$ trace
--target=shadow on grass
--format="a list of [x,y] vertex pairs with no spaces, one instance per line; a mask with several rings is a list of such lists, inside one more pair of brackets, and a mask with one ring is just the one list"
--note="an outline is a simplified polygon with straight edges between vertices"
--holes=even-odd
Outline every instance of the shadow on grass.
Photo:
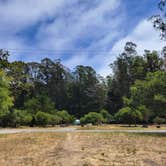
[[131,134],[143,136],[148,136],[161,137],[166,137],[166,133],[133,133]]

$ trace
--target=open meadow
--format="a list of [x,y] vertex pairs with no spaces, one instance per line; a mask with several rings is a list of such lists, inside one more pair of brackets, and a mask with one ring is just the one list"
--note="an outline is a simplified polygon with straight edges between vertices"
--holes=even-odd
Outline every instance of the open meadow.
[[66,166],[162,166],[166,165],[166,135],[152,134],[144,134],[110,133],[75,133],[69,132],[67,133],[30,133],[8,134],[0,135],[0,166]]

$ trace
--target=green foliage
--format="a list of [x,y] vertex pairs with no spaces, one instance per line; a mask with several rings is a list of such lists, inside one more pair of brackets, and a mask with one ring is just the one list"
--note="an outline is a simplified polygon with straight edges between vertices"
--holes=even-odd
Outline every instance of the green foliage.
[[10,84],[10,89],[12,93],[12,95],[14,99],[14,107],[18,109],[22,109],[23,107],[23,105],[26,99],[30,94],[34,86],[32,82],[29,81],[29,76],[27,72],[27,64],[23,62],[19,61],[15,61],[15,62],[10,63],[7,71],[7,75],[11,77],[12,78]]
[[153,24],[154,28],[160,32],[161,39],[166,39],[166,27],[165,29],[166,25],[166,19],[165,21],[166,15],[166,0],[160,0],[158,4],[158,6],[161,12],[160,13],[160,14],[153,15],[151,18],[151,20]]
[[37,113],[39,111],[50,113],[52,113],[56,112],[54,104],[50,99],[49,97],[43,94],[41,95],[39,95],[28,100],[24,103],[24,106],[26,110],[29,110],[27,111],[33,114]]
[[62,118],[60,116],[56,115],[51,115],[51,117],[49,123],[50,125],[54,126],[60,124],[61,124],[62,120]]
[[11,96],[10,98],[9,83],[9,79],[3,71],[0,71],[0,124],[3,125],[2,122],[4,121],[3,119],[6,115],[7,114],[9,113],[9,109],[13,106],[13,100]]
[[165,118],[157,117],[155,118],[154,118],[153,122],[159,125],[162,124],[166,123],[166,119]]
[[14,113],[16,121],[15,119],[15,121],[16,125],[23,126],[29,126],[31,123],[32,119],[32,115],[28,113],[26,112],[28,111],[22,110],[16,110],[15,108]]
[[121,109],[120,108],[119,113],[118,111],[115,115],[116,120],[121,123],[130,124],[128,125],[135,124],[136,126],[136,123],[141,121],[142,120],[142,116],[141,112],[137,110],[133,110],[129,107],[126,107]]
[[8,51],[1,49],[0,50],[0,69],[6,69],[8,67],[9,63],[8,61],[9,53]]
[[97,125],[102,123],[104,120],[101,114],[100,113],[92,112],[87,113],[89,114],[83,115],[85,116],[80,119],[81,123],[81,124],[85,124],[92,123],[93,125]]
[[100,115],[101,114],[103,118],[103,122],[105,123],[109,123],[114,121],[114,119],[112,115],[108,113],[108,111],[103,109],[100,111]]
[[64,111],[59,111],[55,114],[60,117],[60,123],[63,124],[68,124],[73,122],[74,121],[74,117],[70,115],[67,111],[63,110]]
[[138,109],[141,113],[142,114],[142,118],[143,122],[148,123],[149,119],[151,115],[151,111],[147,108],[145,107],[147,106],[142,105],[138,107]]
[[[150,51],[146,50],[143,56],[138,55],[136,51],[136,44],[131,42],[127,42],[124,48],[124,50],[111,65],[114,73],[105,79],[98,75],[92,67],[79,65],[72,73],[68,68],[61,64],[60,60],[53,60],[46,58],[38,62],[25,63],[20,61],[8,62],[8,52],[0,49],[0,67],[3,71],[0,70],[0,126],[11,126],[28,125],[32,126],[37,125],[53,125],[66,123],[68,124],[74,122],[74,116],[77,118],[81,118],[81,123],[91,123],[96,124],[103,123],[118,122],[131,124],[135,124],[139,122],[147,123],[152,122],[154,118],[159,117],[166,118],[166,48],[164,47],[161,53],[154,51]],[[57,111],[59,110],[68,110],[66,111]],[[100,110],[103,108],[107,110]],[[115,116],[115,119],[111,116]]]
[[44,112],[39,111],[39,113],[38,111],[35,117],[36,123],[36,125],[42,126],[45,126],[50,123],[50,122],[52,118],[53,117],[49,114]]
[[132,86],[131,91],[131,96],[130,98],[132,102],[132,105],[136,107],[136,108],[140,106],[140,105],[144,105],[146,108],[146,109],[150,110],[150,112],[151,118],[159,116],[161,116],[165,117],[166,113],[166,72],[164,71],[159,71],[152,73],[148,73],[146,79],[143,81],[139,81],[141,80],[136,81],[134,85]]

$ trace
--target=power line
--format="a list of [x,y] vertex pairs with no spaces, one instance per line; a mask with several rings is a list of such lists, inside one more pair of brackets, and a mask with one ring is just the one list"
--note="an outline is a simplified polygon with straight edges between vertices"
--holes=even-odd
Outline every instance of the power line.
[[[64,52],[65,54],[65,52],[69,53],[82,52],[93,52],[91,53],[95,52],[106,53],[110,52],[117,53],[123,52],[123,50],[113,50],[115,51],[107,50],[98,50],[100,49],[96,50],[92,50],[78,49],[69,49],[71,50],[66,49],[62,50],[64,49],[60,50],[56,49],[28,49],[12,48],[2,48],[2,49],[13,52],[43,52],[50,53],[48,52],[53,53],[60,53]],[[158,52],[162,50],[154,50]]]

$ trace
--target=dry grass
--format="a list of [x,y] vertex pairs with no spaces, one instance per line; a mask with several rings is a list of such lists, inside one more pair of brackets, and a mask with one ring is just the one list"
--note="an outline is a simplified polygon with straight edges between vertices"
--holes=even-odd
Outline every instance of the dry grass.
[[0,135],[0,166],[162,166],[166,165],[166,137],[158,135],[131,134],[119,133],[35,133],[37,134],[33,133],[29,134]]
[[78,127],[77,130],[166,130],[166,126],[164,125],[160,127],[162,128],[158,128],[154,125],[148,126],[148,128],[143,128],[142,125],[137,125],[137,127],[132,126],[130,127],[127,125],[120,125],[116,124],[118,125],[104,125],[94,126],[90,126]]
[[79,134],[79,136],[77,136],[77,140],[79,140],[79,146],[82,150],[82,154],[73,157],[73,158],[77,158],[82,164],[83,165],[92,166],[90,165],[96,166],[100,165],[101,166],[157,166],[162,166],[166,165],[166,137],[162,137],[154,135],[146,135],[130,134],[118,133],[120,134],[110,133],[100,134],[102,133],[90,134],[85,133],[83,134]]
[[65,141],[66,134],[59,133],[55,134],[51,133],[43,134],[45,133],[38,133],[34,134],[22,134],[4,135],[0,135],[0,166],[39,166],[56,165],[55,155],[61,150],[61,144],[62,146],[64,139]]

